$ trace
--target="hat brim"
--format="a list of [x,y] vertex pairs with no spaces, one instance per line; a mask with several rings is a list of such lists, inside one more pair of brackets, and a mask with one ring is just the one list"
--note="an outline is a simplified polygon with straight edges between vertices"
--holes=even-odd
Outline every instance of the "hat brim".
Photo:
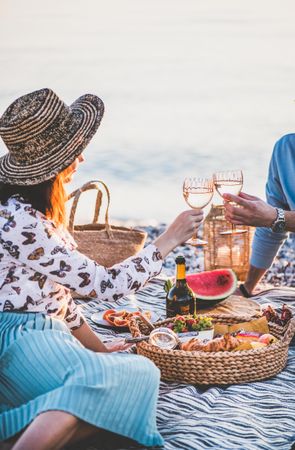
[[[60,134],[60,143],[48,149],[47,154],[41,159],[33,161],[23,165],[12,162],[9,153],[0,158],[0,181],[7,184],[24,185],[32,185],[41,183],[52,178],[72,164],[75,160],[84,150],[92,139],[98,128],[104,113],[104,104],[100,98],[91,94],[85,94],[77,99],[69,108],[73,116],[73,121],[69,123],[69,127]],[[55,129],[47,131],[54,134]]]

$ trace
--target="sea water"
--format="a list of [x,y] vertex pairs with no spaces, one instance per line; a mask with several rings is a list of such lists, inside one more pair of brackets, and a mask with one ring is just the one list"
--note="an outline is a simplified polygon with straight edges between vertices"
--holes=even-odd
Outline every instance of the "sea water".
[[[50,87],[69,104],[82,94],[90,92],[99,95],[105,102],[105,116],[98,132],[85,152],[86,160],[68,190],[74,189],[90,179],[103,179],[111,190],[110,216],[114,219],[132,219],[169,221],[182,210],[187,208],[182,195],[183,178],[210,175],[214,170],[244,169],[244,191],[263,197],[269,161],[274,143],[282,135],[295,130],[295,61],[292,57],[295,42],[294,1],[258,0],[62,0],[41,1],[37,0],[1,0],[0,5],[0,115],[15,97],[39,88]],[[80,206],[79,217],[87,220],[91,219],[93,198],[86,195]],[[5,146],[0,143],[0,154],[5,154]]]

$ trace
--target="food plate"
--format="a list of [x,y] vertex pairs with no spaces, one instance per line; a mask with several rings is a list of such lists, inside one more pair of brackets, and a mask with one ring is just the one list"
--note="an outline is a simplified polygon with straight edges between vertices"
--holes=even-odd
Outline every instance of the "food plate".
[[[128,326],[119,326],[113,325],[104,319],[103,317],[106,311],[100,311],[91,315],[91,320],[96,324],[102,327],[117,330],[124,330],[128,329]],[[134,312],[139,312],[138,308],[134,307],[126,306],[122,306],[117,308],[112,308],[117,312],[122,311],[124,310],[131,313]],[[153,311],[149,311],[150,316],[149,319],[152,323],[157,321],[159,319],[159,315]],[[144,310],[140,312],[144,314],[145,311]]]

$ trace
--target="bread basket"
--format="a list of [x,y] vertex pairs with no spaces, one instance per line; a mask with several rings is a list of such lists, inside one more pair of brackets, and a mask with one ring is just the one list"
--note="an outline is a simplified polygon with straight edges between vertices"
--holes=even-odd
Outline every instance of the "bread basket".
[[[212,352],[173,350],[161,349],[146,342],[137,343],[137,353],[146,357],[153,361],[160,370],[162,380],[195,384],[209,385],[216,384],[222,385],[243,383],[263,380],[281,372],[287,363],[288,349],[295,330],[295,318],[293,318],[285,328],[269,323],[270,333],[278,338],[278,342],[265,347],[246,351],[226,352]],[[210,315],[214,323],[222,323],[228,325],[251,321],[253,317],[211,314]],[[138,317],[133,317],[130,321],[129,327],[133,337],[139,337],[150,333],[148,326]],[[167,326],[174,318],[155,323],[155,327]]]

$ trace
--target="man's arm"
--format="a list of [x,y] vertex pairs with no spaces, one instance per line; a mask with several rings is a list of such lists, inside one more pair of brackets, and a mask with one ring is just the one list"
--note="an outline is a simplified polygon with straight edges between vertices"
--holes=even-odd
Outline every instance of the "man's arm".
[[291,232],[295,232],[295,211],[285,211],[286,230],[287,231]]
[[[225,205],[225,218],[235,225],[247,225],[257,227],[270,227],[276,218],[277,214],[276,208],[270,205],[257,197],[245,193],[241,193],[237,196],[230,194],[226,194],[222,197],[226,200]],[[295,231],[295,211],[284,211],[285,215],[285,230],[293,232]],[[238,207],[228,202],[233,202],[240,206]]]
[[[275,219],[276,215],[275,207],[284,209],[287,221],[287,229],[291,231],[294,230],[295,224],[294,217],[295,211],[291,212],[285,191],[282,184],[282,180],[288,180],[293,166],[294,145],[295,145],[294,135],[288,135],[281,138],[275,145],[270,163],[267,183],[266,186],[266,195],[267,203],[264,202],[250,206],[255,207],[260,210],[260,215],[256,209],[255,214],[252,212],[251,223],[246,223],[253,226],[257,226],[252,246],[251,260],[251,264],[245,285],[251,295],[256,285],[265,272],[270,267],[277,252],[287,236],[287,232],[281,233],[275,233],[269,228]],[[261,201],[254,197],[252,201]],[[232,205],[225,205],[230,209]]]
[[[247,225],[257,227],[252,247],[255,252],[254,257],[250,266],[244,286],[248,294],[252,294],[254,289],[269,267],[272,263],[274,255],[282,243],[285,237],[285,233],[275,233],[271,231],[270,227],[276,218],[277,214],[276,208],[258,198],[241,192],[240,196],[236,196],[229,194],[223,195],[226,201],[225,206],[225,218],[235,225]],[[285,211],[286,231],[295,231],[295,211]],[[227,202],[234,202],[239,205],[239,208]],[[253,260],[259,266],[258,268],[253,264]]]
[[[244,287],[249,296],[252,295],[253,292],[256,286],[267,270],[267,269],[262,268],[258,268],[254,266],[250,265],[249,271],[248,271],[246,280],[244,283]],[[244,296],[243,292],[238,292],[238,294],[242,293]]]

